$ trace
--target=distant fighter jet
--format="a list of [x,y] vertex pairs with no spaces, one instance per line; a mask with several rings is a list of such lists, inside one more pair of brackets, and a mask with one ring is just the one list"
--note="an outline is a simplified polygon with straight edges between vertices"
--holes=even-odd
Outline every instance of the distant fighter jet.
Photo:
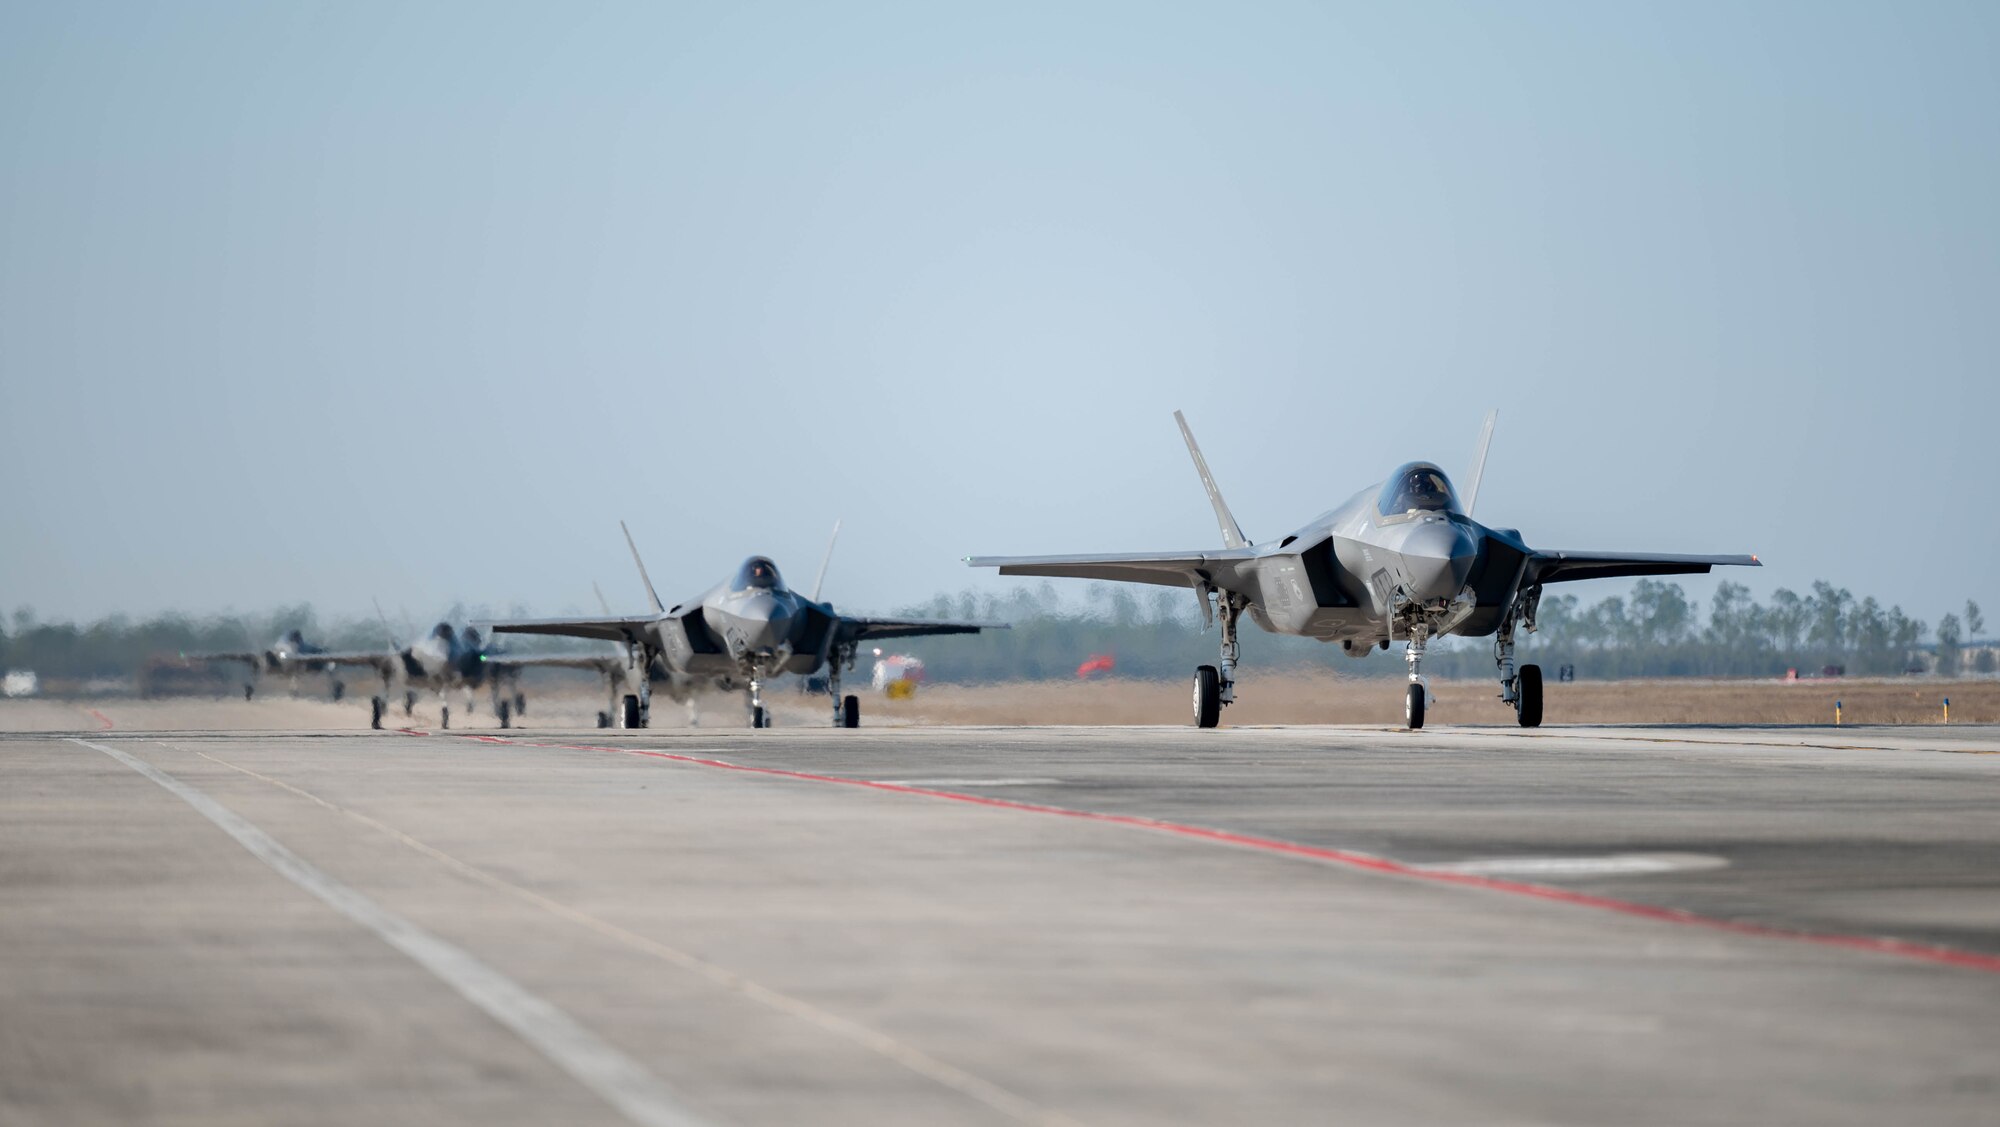
[[[770,715],[761,698],[765,681],[783,672],[809,676],[826,667],[835,727],[859,727],[859,698],[840,693],[840,672],[853,669],[857,648],[863,641],[916,636],[976,633],[981,630],[1006,628],[1006,624],[851,616],[837,613],[830,604],[818,601],[827,566],[824,560],[810,598],[788,589],[769,557],[749,556],[731,578],[687,602],[667,608],[658,597],[628,529],[624,532],[654,611],[646,615],[494,621],[487,624],[493,632],[560,635],[622,642],[636,668],[663,670],[663,682],[675,698],[685,700],[702,687],[746,692],[752,727],[770,727]],[[623,697],[620,721],[627,728],[649,727],[653,676],[636,677],[636,692]]]
[[337,678],[334,665],[322,658],[327,652],[324,648],[307,642],[299,629],[293,629],[283,634],[266,649],[257,651],[180,654],[182,660],[221,663],[240,663],[246,666],[248,677],[243,686],[245,701],[253,699],[256,681],[263,675],[278,675],[295,679],[302,673],[326,673],[329,677],[332,696],[336,702],[344,698],[345,684]]
[[381,728],[396,684],[404,685],[405,715],[410,714],[421,691],[435,692],[439,699],[441,728],[450,728],[449,692],[464,691],[467,713],[471,712],[475,693],[482,687],[490,689],[495,713],[502,728],[511,727],[513,718],[525,712],[526,699],[519,689],[519,672],[530,667],[590,669],[611,677],[622,668],[624,659],[617,655],[512,655],[491,647],[483,641],[478,630],[470,627],[461,631],[444,621],[414,642],[380,651],[314,654],[315,663],[372,667],[383,680],[383,694],[371,697],[371,727]]
[[1513,705],[1520,726],[1538,727],[1544,711],[1540,667],[1515,665],[1516,628],[1532,630],[1545,584],[1592,578],[1706,573],[1716,565],[1761,566],[1754,555],[1675,555],[1535,550],[1515,530],[1489,528],[1471,519],[1495,417],[1487,415],[1463,502],[1440,467],[1428,462],[1407,462],[1387,478],[1279,541],[1251,545],[1227,506],[1180,411],[1174,414],[1221,527],[1222,551],[967,558],[971,566],[997,568],[1002,575],[1068,577],[1193,587],[1206,625],[1220,618],[1220,664],[1196,669],[1192,698],[1196,726],[1216,727],[1222,706],[1233,702],[1239,619],[1245,612],[1263,630],[1336,642],[1356,658],[1401,637],[1407,644],[1406,722],[1421,729],[1431,697],[1420,667],[1428,640],[1442,635],[1493,636],[1502,700]]

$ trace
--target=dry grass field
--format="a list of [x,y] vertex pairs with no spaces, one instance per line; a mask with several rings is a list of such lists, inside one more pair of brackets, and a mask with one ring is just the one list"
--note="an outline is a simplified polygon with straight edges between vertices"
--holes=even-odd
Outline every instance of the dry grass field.
[[[1831,724],[1836,700],[1842,702],[1845,724],[1941,723],[1943,699],[1951,698],[1953,722],[2000,722],[2000,680],[1948,682],[1924,679],[1803,681],[1805,682],[1665,680],[1549,684],[1546,689],[1545,723]],[[1147,724],[1188,722],[1190,689],[1180,682],[1056,682],[976,687],[929,686],[908,702],[870,701],[864,706],[873,718],[921,724]],[[1327,674],[1249,675],[1238,681],[1239,701],[1224,712],[1225,724],[1393,724],[1401,721],[1403,681],[1379,679],[1343,679]],[[1485,681],[1434,681],[1430,725],[1514,723],[1513,712],[1497,699],[1498,683]]]
[[[1805,681],[1807,682],[1671,680],[1550,684],[1547,688],[1546,723],[1831,724],[1839,700],[1847,724],[1934,724],[1943,721],[1942,701],[1951,698],[1953,723],[2000,723],[2000,679],[1948,682],[1925,679]],[[871,693],[863,697],[864,725],[1185,724],[1190,717],[1189,689],[1184,683],[1112,679],[973,686],[928,685],[911,700],[893,701]],[[0,700],[0,731],[333,730],[366,727],[366,700],[331,701],[270,696],[251,702],[189,698],[153,700]],[[1240,701],[1224,713],[1225,724],[1399,724],[1401,719],[1402,681],[1342,678],[1324,673],[1252,673],[1239,682]],[[1512,711],[1500,704],[1492,681],[1435,682],[1430,725],[1512,725]],[[534,695],[525,725],[530,728],[589,728],[603,703],[594,693]],[[826,700],[778,690],[768,698],[783,727],[827,724]],[[746,723],[740,699],[719,696],[703,702],[701,722],[704,727],[734,727]],[[453,728],[492,729],[495,721],[483,699],[471,716],[454,704]],[[657,727],[681,727],[687,722],[683,708],[661,699],[654,708]],[[436,703],[426,701],[407,720],[396,712],[393,724],[429,728],[437,723]]]

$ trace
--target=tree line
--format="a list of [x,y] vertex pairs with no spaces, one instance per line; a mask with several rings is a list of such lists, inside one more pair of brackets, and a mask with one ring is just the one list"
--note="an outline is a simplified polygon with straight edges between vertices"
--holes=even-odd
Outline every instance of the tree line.
[[[1878,600],[1818,581],[1802,594],[1781,588],[1760,604],[1742,584],[1722,582],[1704,610],[1678,583],[1647,579],[1628,592],[1584,604],[1576,595],[1553,593],[1541,600],[1537,633],[1520,635],[1519,660],[1574,667],[1582,679],[1681,676],[1779,676],[1791,667],[1808,674],[1832,665],[1854,675],[1994,673],[1992,648],[1965,649],[1987,626],[1976,601],[1930,625]],[[921,656],[932,680],[975,682],[1069,678],[1092,656],[1110,655],[1116,676],[1178,679],[1216,658],[1216,631],[1203,632],[1195,596],[1190,590],[1089,583],[1074,600],[1047,582],[999,593],[967,591],[899,609],[896,614],[1011,622],[1012,630],[893,643],[896,650]],[[90,623],[42,622],[25,607],[0,624],[0,668],[34,670],[49,686],[134,677],[148,661],[200,652],[261,652],[283,633],[297,628],[307,640],[334,650],[380,650],[415,630],[392,630],[375,618],[322,621],[308,604],[262,613],[203,617],[169,614],[139,621],[117,615]],[[1348,675],[1401,675],[1400,647],[1350,659],[1340,648],[1305,639],[1266,634],[1245,624],[1242,656],[1247,668],[1332,667]],[[1494,675],[1490,638],[1442,639],[1426,659],[1426,671],[1441,677],[1485,678]],[[586,649],[594,644],[537,637],[536,653]],[[467,617],[463,608],[453,608],[452,622]],[[863,671],[875,655],[861,654]]]

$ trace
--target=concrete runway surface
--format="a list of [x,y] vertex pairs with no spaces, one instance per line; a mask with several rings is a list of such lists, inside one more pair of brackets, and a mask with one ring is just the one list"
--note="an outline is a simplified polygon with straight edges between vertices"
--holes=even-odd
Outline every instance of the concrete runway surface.
[[2000,1115],[2000,729],[1801,729],[956,729],[414,734],[101,733],[0,736],[0,1123],[1344,1123],[1371,1124],[1995,1123]]

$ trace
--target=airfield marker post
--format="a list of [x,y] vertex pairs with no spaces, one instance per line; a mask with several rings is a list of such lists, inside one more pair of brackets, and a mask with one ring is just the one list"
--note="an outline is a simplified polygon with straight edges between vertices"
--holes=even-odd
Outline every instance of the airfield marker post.
[[1949,697],[1943,698],[1943,722],[1949,725]]
[[1836,699],[1835,706],[1835,722],[1836,726],[1841,726],[1842,722],[1842,702]]

